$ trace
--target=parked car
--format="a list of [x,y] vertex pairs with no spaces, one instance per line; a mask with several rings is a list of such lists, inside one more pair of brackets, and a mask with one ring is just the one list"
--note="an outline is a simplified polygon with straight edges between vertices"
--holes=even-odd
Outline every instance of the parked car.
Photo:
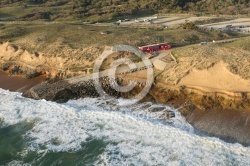
[[208,43],[206,42],[202,42],[198,45],[206,45]]

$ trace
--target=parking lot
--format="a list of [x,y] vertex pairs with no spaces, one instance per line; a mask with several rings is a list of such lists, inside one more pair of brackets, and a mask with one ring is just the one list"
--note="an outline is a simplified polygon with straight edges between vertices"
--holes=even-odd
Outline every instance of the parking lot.
[[[192,22],[201,21],[212,20],[220,17],[212,17],[206,16],[208,17],[203,16],[199,17],[195,16],[188,17],[182,16],[151,16],[149,17],[144,17],[133,19],[129,19],[119,20],[119,24],[122,25],[147,25],[152,24],[161,25],[166,28],[169,28],[174,27],[187,22]],[[227,18],[231,20],[229,21],[216,22],[208,24],[198,25],[199,27],[204,28],[210,30],[232,31],[234,31],[240,33],[250,33],[250,18]]]

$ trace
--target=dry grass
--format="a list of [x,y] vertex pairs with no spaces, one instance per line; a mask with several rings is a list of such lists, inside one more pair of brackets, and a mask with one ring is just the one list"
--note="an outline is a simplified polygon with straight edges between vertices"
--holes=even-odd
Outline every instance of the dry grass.
[[[195,46],[186,48],[182,48],[174,51],[173,53],[178,59],[181,65],[182,64],[186,64],[188,68],[195,68],[200,70],[208,68],[212,66],[220,61],[223,61],[230,65],[227,67],[231,70],[230,71],[241,76],[241,77],[246,79],[250,79],[250,52],[246,50],[242,49],[248,40],[249,39],[245,39],[235,42],[227,44],[210,44],[202,46]],[[230,45],[235,45],[236,42],[236,44],[241,43],[242,47],[242,48],[238,46],[236,50],[234,47],[227,47]]]
[[238,49],[247,50],[245,51],[250,51],[250,37],[245,37],[247,38],[242,38],[241,40],[237,40],[233,42],[229,43],[221,44],[223,46],[233,50]]
[[[193,30],[179,29],[161,30],[163,29],[149,27],[147,28],[143,28],[108,26],[96,26],[80,24],[76,25],[74,24],[60,23],[58,24],[43,24],[37,25],[33,24],[27,25],[4,25],[0,26],[0,37],[1,41],[9,40],[20,43],[24,46],[28,48],[35,49],[31,46],[37,46],[34,48],[42,51],[48,47],[48,45],[53,44],[67,45],[72,48],[80,48],[86,45],[107,45],[124,44],[128,44],[137,46],[142,45],[163,42],[168,42],[175,46],[192,44],[193,43],[197,43],[205,40],[208,41],[215,40],[223,38],[230,38],[231,36],[227,34],[218,32],[209,32]],[[103,31],[108,32],[107,34],[101,34]]]
[[[231,36],[227,34],[219,32],[206,32],[198,30],[174,29],[163,30],[151,27],[145,28],[110,26],[102,26],[78,24],[60,23],[56,24],[46,24],[4,25],[0,26],[0,42],[10,41],[20,47],[27,50],[31,53],[39,52],[40,53],[44,53],[43,57],[51,57],[57,62],[63,64],[65,70],[69,70],[75,73],[78,71],[82,71],[86,68],[91,68],[97,57],[100,56],[105,46],[110,46],[118,44],[127,44],[137,46],[163,42],[168,42],[175,46],[180,46],[187,45],[204,41],[209,41],[215,39],[230,38]],[[180,57],[193,57],[190,59],[184,59],[192,61],[192,65],[199,68],[209,67],[213,62],[218,60],[217,53],[221,59],[230,59],[229,55],[227,51],[221,55],[219,51],[221,46],[217,45],[215,49],[209,45],[203,47],[193,47],[186,50],[181,49],[173,53]],[[237,72],[241,70],[237,65],[240,61],[240,59],[235,59],[236,64],[232,64],[232,71]],[[248,69],[247,67],[242,70],[242,75]],[[190,62],[183,66],[190,67]],[[109,33],[101,34],[104,31]],[[55,66],[54,63],[48,66]],[[180,76],[176,75],[176,79]],[[110,62],[105,65],[108,66]],[[57,61],[56,59],[62,59]]]

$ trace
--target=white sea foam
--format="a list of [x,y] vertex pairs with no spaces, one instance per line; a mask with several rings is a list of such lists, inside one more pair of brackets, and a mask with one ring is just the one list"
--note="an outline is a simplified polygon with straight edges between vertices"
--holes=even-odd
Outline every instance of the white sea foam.
[[14,160],[10,162],[6,165],[9,166],[31,166],[31,164],[27,164],[22,162],[23,161],[21,161]]
[[[193,133],[191,128],[179,114],[170,121],[166,123],[155,120],[155,117],[144,118],[126,113],[131,111],[145,113],[147,109],[143,110],[142,105],[127,107],[123,104],[118,109],[121,111],[114,111],[106,110],[114,106],[110,100],[111,106],[105,107],[105,101],[98,99],[87,99],[72,100],[65,104],[59,104],[42,100],[38,101],[24,98],[18,93],[13,93],[0,89],[0,118],[4,120],[3,125],[12,125],[24,121],[28,121],[34,123],[34,127],[24,135],[29,142],[30,150],[38,151],[42,150],[59,152],[66,151],[77,151],[82,149],[81,145],[89,139],[99,139],[104,141],[107,145],[104,152],[99,156],[95,164],[122,165],[128,164],[141,165],[232,165],[250,165],[250,148],[235,144],[226,143],[218,139],[198,136]],[[117,103],[122,103],[121,98]],[[165,109],[171,109],[169,106]]]

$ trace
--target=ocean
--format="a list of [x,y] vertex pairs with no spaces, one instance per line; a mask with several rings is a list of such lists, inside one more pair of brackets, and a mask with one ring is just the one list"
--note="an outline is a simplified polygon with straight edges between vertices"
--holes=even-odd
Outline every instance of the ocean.
[[[134,101],[122,99],[111,100],[100,98],[87,98],[75,100],[71,100],[66,103],[61,104],[43,100],[35,100],[22,97],[20,93],[0,89],[0,165],[38,165],[42,166],[55,165],[120,165],[189,165],[223,165],[227,166],[240,165],[245,166],[250,164],[250,147],[245,147],[239,144],[235,144],[227,143],[219,139],[198,134],[194,130],[191,125],[187,123],[177,110],[170,107],[158,104],[154,104],[149,102],[136,104],[132,104]],[[173,112],[176,116],[169,119],[165,119],[166,112]],[[152,111],[154,107],[156,111]]]

